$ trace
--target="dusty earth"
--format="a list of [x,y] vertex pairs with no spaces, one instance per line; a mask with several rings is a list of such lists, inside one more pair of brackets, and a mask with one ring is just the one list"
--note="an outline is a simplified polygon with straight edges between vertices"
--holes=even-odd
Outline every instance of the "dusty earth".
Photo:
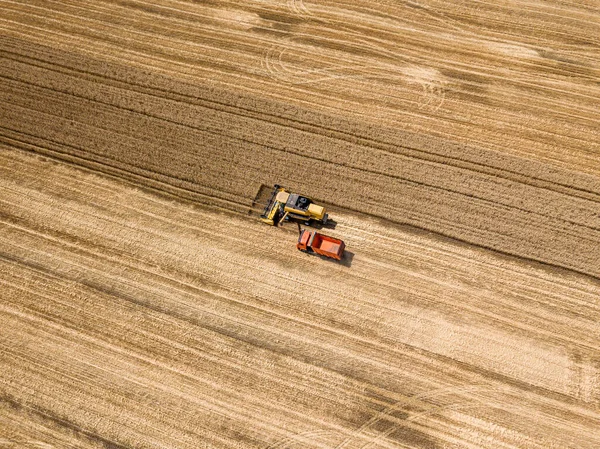
[[[464,449],[597,449],[600,445],[600,8],[598,1],[380,1],[229,0],[0,1],[0,448]],[[338,226],[327,233],[345,239],[349,252],[341,264],[295,251],[296,227],[271,228],[256,220],[264,190],[277,181],[327,204]]]

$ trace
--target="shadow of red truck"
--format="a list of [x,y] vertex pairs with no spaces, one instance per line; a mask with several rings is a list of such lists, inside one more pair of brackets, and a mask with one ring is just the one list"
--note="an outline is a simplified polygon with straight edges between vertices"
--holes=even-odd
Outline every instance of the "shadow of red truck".
[[301,251],[311,253],[312,252],[332,259],[341,260],[344,253],[345,243],[341,240],[321,234],[315,231],[309,231],[306,229],[302,229],[298,239],[297,248]]

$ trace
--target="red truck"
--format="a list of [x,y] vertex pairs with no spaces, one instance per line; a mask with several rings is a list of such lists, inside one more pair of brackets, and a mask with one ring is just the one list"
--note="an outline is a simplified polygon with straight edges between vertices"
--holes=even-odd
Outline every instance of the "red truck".
[[342,240],[336,239],[319,233],[315,231],[309,231],[305,229],[300,231],[297,247],[300,251],[309,252],[313,252],[326,257],[341,260],[344,252],[345,244]]

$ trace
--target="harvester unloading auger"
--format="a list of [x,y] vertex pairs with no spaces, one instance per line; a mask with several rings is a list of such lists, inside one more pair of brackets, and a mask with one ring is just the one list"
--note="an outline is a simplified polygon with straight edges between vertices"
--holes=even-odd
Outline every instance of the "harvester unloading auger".
[[291,220],[289,221],[303,222],[306,224],[326,224],[328,217],[324,207],[316,204],[309,198],[296,194],[289,193],[286,189],[276,184],[262,215],[260,217],[261,221],[270,225],[277,226],[284,221]]

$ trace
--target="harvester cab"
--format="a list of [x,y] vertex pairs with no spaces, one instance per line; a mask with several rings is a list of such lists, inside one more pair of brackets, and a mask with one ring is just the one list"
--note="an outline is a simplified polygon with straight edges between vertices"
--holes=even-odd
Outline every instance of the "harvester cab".
[[276,226],[285,221],[291,220],[308,224],[315,223],[326,224],[328,217],[325,208],[316,204],[310,199],[304,196],[289,193],[286,189],[278,185],[274,185],[274,189],[261,217],[261,221],[271,225]]

